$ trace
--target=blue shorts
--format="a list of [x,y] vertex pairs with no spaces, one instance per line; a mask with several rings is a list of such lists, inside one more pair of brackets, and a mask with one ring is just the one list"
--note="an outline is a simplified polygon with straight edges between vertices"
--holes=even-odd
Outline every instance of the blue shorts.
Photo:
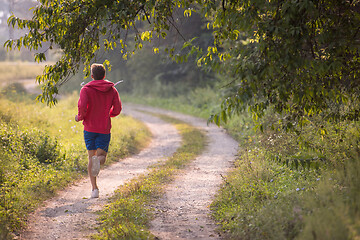
[[110,143],[111,134],[105,134],[89,132],[84,130],[84,137],[85,143],[87,150],[96,150],[99,148],[105,151],[106,152],[108,152],[109,143]]

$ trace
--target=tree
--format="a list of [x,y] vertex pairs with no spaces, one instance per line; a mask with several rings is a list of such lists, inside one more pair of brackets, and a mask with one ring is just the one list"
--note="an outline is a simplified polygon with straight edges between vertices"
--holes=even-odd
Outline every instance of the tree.
[[246,105],[253,112],[255,117],[261,117],[265,110],[271,106],[280,114],[282,123],[285,128],[301,127],[309,117],[319,114],[323,117],[330,119],[358,119],[359,115],[359,45],[360,2],[356,1],[335,1],[329,0],[319,1],[315,0],[273,1],[231,1],[224,1],[214,10],[206,13],[211,16],[210,26],[214,27],[215,43],[216,48],[201,58],[198,62],[210,63],[212,68],[218,68],[232,77],[232,82],[235,87],[233,93],[222,102],[222,113],[212,117],[216,121],[224,120],[232,112],[241,110]]
[[[50,42],[49,49],[56,45],[63,51],[63,56],[56,64],[46,67],[43,75],[38,77],[37,81],[43,84],[42,89],[44,93],[37,98],[50,105],[57,101],[53,95],[58,93],[58,86],[67,81],[69,77],[77,72],[81,63],[86,66],[85,73],[89,73],[89,64],[102,45],[107,51],[119,45],[122,49],[120,54],[125,58],[132,54],[134,50],[142,48],[142,42],[150,40],[154,37],[165,38],[169,29],[176,24],[172,16],[176,6],[189,7],[190,3],[177,1],[116,1],[104,0],[67,1],[63,0],[57,1],[40,0],[40,4],[34,10],[34,14],[32,20],[26,20],[13,16],[8,19],[9,25],[23,29],[29,29],[29,33],[18,39],[6,41],[5,46],[10,49],[25,47],[31,50],[38,50],[46,42]],[[35,54],[35,60],[39,62],[45,60],[45,52]],[[127,41],[130,37],[135,41],[134,47],[128,51]],[[138,25],[147,25],[146,30],[138,31]],[[110,64],[106,60],[104,64]],[[154,48],[155,53],[158,48]]]
[[[24,18],[30,18],[32,12],[28,10],[36,5],[36,1],[30,0],[0,0],[0,41],[2,44],[8,39],[13,39],[23,35],[26,31],[17,31],[7,25],[7,20],[10,15],[14,13],[19,17]],[[8,60],[12,61],[17,58],[12,54],[6,54],[6,50],[0,45],[0,52],[3,54],[0,54],[0,60]],[[19,55],[27,57],[28,51],[24,51]],[[30,60],[32,59],[32,55],[28,54],[31,55],[27,58]]]
[[[266,108],[273,107],[282,117],[284,127],[291,128],[295,124],[302,125],[310,115],[321,114],[332,119],[350,118],[357,119],[359,111],[359,60],[360,2],[351,0],[282,0],[268,1],[246,0],[222,0],[204,1],[200,0],[116,1],[103,0],[67,1],[61,0],[57,1],[41,0],[31,20],[23,20],[14,16],[9,19],[9,24],[22,28],[29,28],[29,33],[19,39],[7,41],[5,45],[10,49],[23,46],[32,49],[37,49],[45,42],[50,42],[50,48],[55,44],[63,50],[63,56],[55,65],[46,67],[43,76],[38,77],[38,83],[44,83],[43,92],[39,99],[50,104],[54,101],[53,94],[57,92],[57,86],[78,70],[79,64],[84,62],[86,67],[102,44],[108,50],[120,44],[122,49],[120,54],[126,59],[134,51],[141,48],[144,41],[149,41],[153,38],[165,38],[170,28],[176,28],[176,21],[172,14],[180,8],[189,17],[194,10],[208,20],[207,28],[213,31],[214,42],[204,50],[196,45],[196,40],[184,39],[183,53],[187,48],[189,54],[197,54],[197,64],[225,74],[229,78],[228,86],[234,90],[223,100],[221,113],[212,116],[212,120],[219,123],[233,113],[249,108],[256,117],[261,117]],[[174,49],[166,49],[171,56],[180,61],[187,57],[174,54]],[[37,61],[45,60],[44,52],[34,56]],[[127,44],[130,37],[134,40],[134,46],[130,50]]]

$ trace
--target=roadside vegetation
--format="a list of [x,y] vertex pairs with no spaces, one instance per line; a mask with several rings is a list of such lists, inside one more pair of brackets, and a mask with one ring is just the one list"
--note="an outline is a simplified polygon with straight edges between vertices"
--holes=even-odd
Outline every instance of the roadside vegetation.
[[119,188],[110,200],[111,202],[100,214],[100,234],[92,237],[95,239],[156,239],[149,231],[147,227],[153,215],[151,204],[155,202],[163,194],[165,185],[171,182],[174,178],[187,164],[193,160],[204,150],[206,142],[205,134],[201,131],[179,120],[162,115],[158,115],[163,119],[173,124],[179,132],[182,138],[182,144],[172,156],[168,158],[165,162],[156,164],[150,167],[150,172],[139,176]]
[[[65,187],[71,182],[87,175],[87,154],[83,141],[82,124],[74,122],[74,117],[77,112],[77,94],[72,95],[65,99],[60,101],[56,107],[50,108],[42,104],[33,102],[34,96],[27,95],[21,85],[15,84],[1,90],[0,101],[0,223],[0,239],[12,239],[21,228],[25,226],[27,214],[34,210],[42,201],[54,195],[56,191]],[[151,134],[143,124],[129,117],[120,116],[113,119],[112,141],[110,146],[109,163],[134,153],[147,145]]]
[[[230,239],[357,239],[360,235],[360,225],[359,198],[360,194],[359,123],[351,121],[344,121],[336,123],[330,123],[322,119],[314,119],[313,123],[303,128],[301,133],[297,133],[267,129],[262,132],[255,132],[249,128],[249,120],[243,117],[228,125],[231,132],[236,128],[236,136],[240,144],[239,158],[235,163],[235,168],[224,180],[223,187],[212,207],[214,216],[221,226],[221,230],[227,233]],[[268,122],[276,115],[268,113]]]
[[[269,110],[262,119],[257,121],[248,113],[232,116],[223,127],[239,142],[240,148],[238,158],[234,164],[234,168],[228,175],[224,177],[222,187],[211,207],[213,216],[219,225],[219,231],[229,239],[357,239],[360,235],[360,172],[359,145],[360,127],[357,121],[346,120],[333,122],[317,117],[309,118],[309,122],[299,132],[283,130],[278,122],[279,115]],[[123,97],[128,100],[179,111],[201,117],[206,118],[217,109],[216,105],[205,107],[206,99],[213,98],[216,92],[206,89],[190,92],[188,96],[175,97],[166,99],[152,97],[139,99],[133,96]],[[196,98],[192,98],[195,92],[205,94],[198,94]],[[260,130],[260,125],[264,126],[263,131]]]

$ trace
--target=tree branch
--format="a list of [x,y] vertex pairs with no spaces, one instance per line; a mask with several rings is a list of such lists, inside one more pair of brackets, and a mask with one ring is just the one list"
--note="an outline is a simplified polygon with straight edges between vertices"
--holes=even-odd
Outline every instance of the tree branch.
[[177,32],[184,41],[186,41],[185,37],[182,35],[180,31],[175,24],[175,23],[170,20],[170,19],[174,20],[171,15],[170,18],[168,16],[167,19],[171,26],[173,26]]

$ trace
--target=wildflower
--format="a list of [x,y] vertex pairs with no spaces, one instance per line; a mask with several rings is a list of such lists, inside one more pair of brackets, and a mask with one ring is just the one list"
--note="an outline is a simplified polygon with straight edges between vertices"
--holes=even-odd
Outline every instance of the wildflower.
[[273,182],[273,179],[271,179],[270,182]]
[[301,188],[296,188],[296,191],[299,191],[300,189]]
[[279,197],[276,195],[273,197],[276,199]]
[[320,179],[321,178],[317,178],[316,181],[319,181]]

